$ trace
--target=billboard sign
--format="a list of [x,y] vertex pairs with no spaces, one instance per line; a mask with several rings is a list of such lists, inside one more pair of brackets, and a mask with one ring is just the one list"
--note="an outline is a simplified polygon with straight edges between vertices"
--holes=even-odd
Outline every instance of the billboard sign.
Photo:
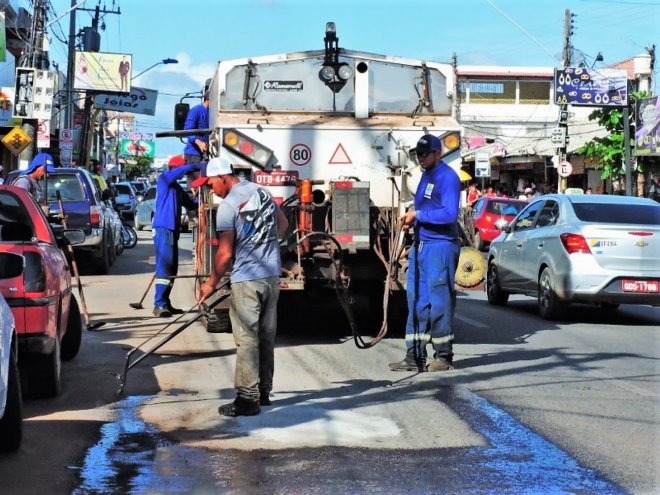
[[622,107],[628,104],[627,74],[625,70],[611,69],[575,68],[568,67],[555,69],[554,84],[555,103],[559,105],[607,106]]
[[100,94],[96,95],[94,103],[97,108],[122,112],[128,112],[153,116],[155,115],[155,111],[158,93],[156,90],[142,88],[136,87],[132,87],[128,95],[114,94]]
[[635,143],[637,156],[660,156],[660,97],[656,96],[650,98],[638,99],[636,102],[636,122]]
[[130,83],[132,75],[132,55],[128,54],[105,53],[101,52],[82,52],[78,51],[75,56],[74,85],[74,90],[95,91],[109,93],[130,93]]
[[20,120],[14,120],[14,112],[13,112],[15,96],[15,87],[2,87],[0,90],[0,126],[12,127],[20,124]]
[[142,156],[148,158],[154,158],[155,154],[155,134],[151,133],[131,132],[125,131],[120,133],[120,146],[119,155],[126,157],[133,157]]

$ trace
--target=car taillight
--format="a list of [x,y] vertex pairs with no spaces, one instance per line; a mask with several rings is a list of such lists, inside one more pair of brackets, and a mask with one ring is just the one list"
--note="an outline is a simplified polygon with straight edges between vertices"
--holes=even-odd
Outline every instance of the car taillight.
[[99,225],[101,220],[100,211],[99,207],[97,206],[92,205],[90,208],[90,219],[92,226],[97,226]]
[[585,239],[582,235],[565,233],[560,235],[560,238],[564,247],[569,254],[576,253],[586,253],[591,254],[590,249]]
[[493,218],[491,215],[486,215],[484,218],[484,219],[488,224],[492,223],[494,219]]
[[45,269],[42,258],[39,253],[33,252],[26,252],[24,255],[25,260],[24,279],[24,288],[25,292],[44,292],[45,290],[46,282]]
[[242,133],[234,129],[223,129],[223,146],[262,169],[266,168],[273,155],[273,151]]

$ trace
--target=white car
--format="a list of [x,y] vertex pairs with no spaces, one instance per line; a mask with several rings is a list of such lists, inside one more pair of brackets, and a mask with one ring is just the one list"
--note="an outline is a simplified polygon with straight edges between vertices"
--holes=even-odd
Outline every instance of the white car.
[[[22,400],[17,359],[18,353],[16,332],[13,315],[7,303],[0,292],[0,452],[9,452],[17,450],[20,446],[22,437]],[[23,266],[14,261],[23,258],[7,253],[0,253],[0,278],[7,279],[18,277],[23,273]]]
[[620,304],[660,305],[660,205],[650,199],[610,195],[575,195],[553,194],[539,197],[517,215],[490,244],[486,288],[489,304],[505,305],[510,294],[522,294],[536,298],[541,317],[548,320],[560,319],[569,303],[591,303],[613,310]]

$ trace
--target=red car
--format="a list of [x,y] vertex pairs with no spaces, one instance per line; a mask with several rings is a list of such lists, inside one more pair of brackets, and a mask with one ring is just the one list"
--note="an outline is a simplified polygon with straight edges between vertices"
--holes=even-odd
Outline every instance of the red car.
[[501,227],[510,222],[528,203],[522,200],[491,196],[493,197],[482,197],[474,204],[472,216],[475,233],[475,247],[480,250],[484,250],[488,244],[501,233]]
[[24,268],[20,276],[0,280],[0,290],[12,311],[18,338],[19,363],[27,394],[38,397],[58,396],[61,387],[60,376],[61,360],[70,360],[76,356],[81,345],[82,323],[78,303],[73,295],[70,268],[62,247],[64,242],[79,243],[84,240],[84,232],[80,230],[65,230],[59,225],[51,225],[40,207],[26,190],[3,184],[0,188],[0,252],[5,263],[22,263]]

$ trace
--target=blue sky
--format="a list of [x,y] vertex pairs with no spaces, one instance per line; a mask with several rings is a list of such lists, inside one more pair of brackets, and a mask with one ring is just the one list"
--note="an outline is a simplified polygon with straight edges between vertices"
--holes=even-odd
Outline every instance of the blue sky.
[[[133,81],[133,85],[159,90],[157,116],[137,115],[138,128],[146,133],[172,129],[174,104],[186,93],[199,90],[206,78],[211,77],[218,60],[299,51],[322,49],[326,21],[336,22],[340,47],[361,51],[446,62],[456,53],[459,65],[558,66],[562,57],[564,12],[568,8],[575,14],[572,45],[581,52],[590,66],[599,51],[603,54],[605,65],[643,53],[660,38],[660,0],[365,0],[114,0],[114,7],[120,7],[122,15],[105,15],[106,30],[102,32],[101,51],[132,54],[134,75],[165,58],[176,58],[179,64],[158,66]],[[157,139],[156,154],[162,156],[180,153],[184,147],[178,139]],[[51,59],[65,66],[66,48],[54,37],[51,41]],[[68,15],[52,26],[61,39],[69,36]],[[71,0],[50,0],[57,14],[61,16],[71,5]],[[78,12],[77,29],[91,25],[91,12]],[[89,0],[83,6],[93,9],[97,1]],[[108,10],[113,7],[113,0],[103,0]]]

